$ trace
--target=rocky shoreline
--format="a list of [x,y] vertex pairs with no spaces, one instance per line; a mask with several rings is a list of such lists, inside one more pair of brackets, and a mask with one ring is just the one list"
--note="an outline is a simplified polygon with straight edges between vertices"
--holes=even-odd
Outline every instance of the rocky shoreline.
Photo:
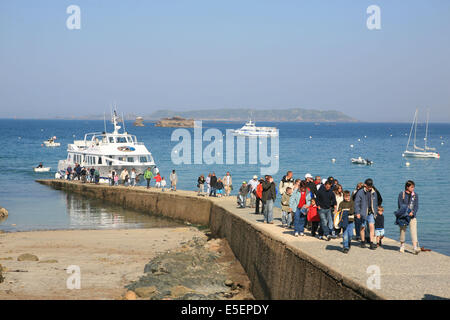
[[162,253],[152,259],[144,268],[144,276],[127,286],[128,291],[124,299],[133,299],[137,298],[155,300],[224,300],[228,299],[253,300],[254,298],[249,290],[250,282],[242,267],[234,256],[225,239],[219,239],[207,240],[207,235],[203,237],[196,237],[182,244],[182,248]]

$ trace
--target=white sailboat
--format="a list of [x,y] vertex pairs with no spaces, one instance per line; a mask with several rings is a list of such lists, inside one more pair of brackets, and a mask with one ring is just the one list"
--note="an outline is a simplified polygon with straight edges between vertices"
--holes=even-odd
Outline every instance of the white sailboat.
[[[429,147],[427,146],[428,134],[429,110],[427,113],[426,131],[424,141],[424,148],[416,146],[417,125],[418,119],[418,109],[416,109],[413,122],[412,124],[406,149],[403,154],[403,157],[429,158],[440,158],[439,152],[437,153],[435,148]],[[413,130],[414,130],[414,137],[413,150],[409,150],[409,146]]]

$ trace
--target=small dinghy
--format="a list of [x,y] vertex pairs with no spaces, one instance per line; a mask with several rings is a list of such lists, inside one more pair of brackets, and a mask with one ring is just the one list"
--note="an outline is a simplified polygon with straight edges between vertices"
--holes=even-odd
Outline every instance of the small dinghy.
[[359,157],[357,158],[352,158],[351,160],[353,164],[370,165],[374,164],[373,163],[373,161],[366,159],[361,158],[363,157]]
[[59,147],[60,145],[60,143],[54,141],[56,140],[56,136],[53,136],[55,137],[50,138],[42,143],[47,147]]
[[36,172],[48,172],[50,171],[51,167],[35,167],[34,170]]

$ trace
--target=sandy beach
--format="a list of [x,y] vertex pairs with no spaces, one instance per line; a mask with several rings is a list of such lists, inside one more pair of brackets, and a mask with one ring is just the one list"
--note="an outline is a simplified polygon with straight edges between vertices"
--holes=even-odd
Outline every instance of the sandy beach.
[[[0,300],[9,299],[122,299],[126,292],[124,286],[138,279],[143,273],[145,264],[159,253],[175,249],[196,236],[201,236],[205,237],[203,233],[192,227],[170,228],[111,230],[73,230],[0,233],[0,263],[3,267],[4,282],[0,284]],[[66,269],[71,265],[76,265],[80,267],[81,279],[81,289],[68,289],[66,283],[69,276]],[[39,261],[18,261],[18,256],[28,253],[38,257]]]

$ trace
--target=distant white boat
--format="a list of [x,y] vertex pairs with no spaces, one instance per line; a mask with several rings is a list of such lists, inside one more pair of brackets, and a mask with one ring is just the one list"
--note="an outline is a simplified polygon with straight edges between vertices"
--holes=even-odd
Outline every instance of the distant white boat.
[[[424,141],[424,148],[416,146],[417,123],[418,121],[418,108],[416,110],[411,128],[407,145],[406,149],[402,155],[404,157],[428,158],[440,158],[440,154],[436,152],[435,153],[436,149],[427,146],[428,134],[429,111],[427,112],[427,116],[426,129]],[[414,130],[414,136],[413,149],[409,151],[409,146],[413,130]]]
[[56,136],[53,136],[55,137],[50,138],[42,143],[47,147],[59,147],[60,145],[60,143],[54,141],[56,140]]
[[275,127],[257,127],[254,122],[253,123],[250,119],[242,128],[234,130],[233,133],[235,135],[241,136],[256,137],[261,136],[265,137],[272,136],[278,136],[278,129]]
[[353,164],[372,165],[373,163],[373,161],[367,159],[361,158],[363,157],[359,157],[357,158],[352,158],[351,161]]
[[48,172],[50,171],[51,167],[35,167],[34,170],[36,172]]

